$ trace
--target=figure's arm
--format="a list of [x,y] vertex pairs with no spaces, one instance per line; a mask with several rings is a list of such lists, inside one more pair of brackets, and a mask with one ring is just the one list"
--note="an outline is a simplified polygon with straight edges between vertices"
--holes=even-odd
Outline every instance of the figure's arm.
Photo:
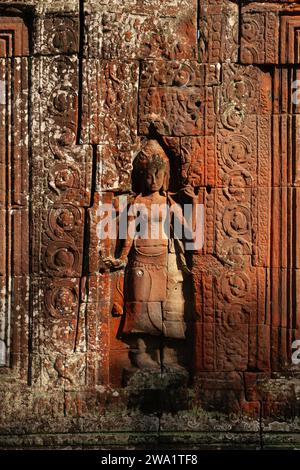
[[[107,257],[102,260],[106,267],[112,269],[121,269],[125,267],[127,263],[127,258],[131,249],[133,243],[133,239],[130,235],[129,227],[131,222],[136,218],[132,215],[130,215],[130,207],[133,205],[131,204],[126,208],[127,216],[127,226],[126,237],[123,244],[120,254],[117,258],[112,256]],[[122,218],[118,215],[119,221]]]
[[127,235],[125,240],[124,241],[123,245],[119,258],[124,264],[124,262],[127,263],[127,259],[133,243],[133,239],[130,234],[129,228],[130,222],[131,224],[134,220],[135,219],[134,216],[130,215],[128,215],[127,220],[128,224],[127,229]]
[[[196,222],[196,211],[197,197],[194,192],[193,186],[188,185],[181,190],[178,194],[182,204],[175,202],[173,198],[169,197],[171,205],[171,209],[173,213],[179,224],[183,227],[184,231],[184,238],[192,242],[195,240]],[[184,204],[189,204],[189,216],[189,220],[186,218],[187,214],[187,210],[184,206]]]

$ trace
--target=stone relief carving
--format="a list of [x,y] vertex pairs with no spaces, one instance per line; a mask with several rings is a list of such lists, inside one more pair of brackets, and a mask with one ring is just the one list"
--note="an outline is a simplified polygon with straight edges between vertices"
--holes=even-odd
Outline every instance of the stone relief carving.
[[28,306],[29,274],[29,262],[28,258],[29,240],[28,207],[29,209],[28,192],[29,185],[28,98],[29,85],[28,80],[29,71],[28,56],[29,52],[28,35],[28,29],[22,18],[9,16],[9,12],[2,12],[0,20],[0,190],[0,292],[0,366],[5,366],[11,375],[21,376],[18,369],[24,365],[19,355],[27,353],[26,341],[28,337],[28,332],[24,326],[29,316]]
[[[184,250],[184,243],[173,235],[169,238],[164,226],[166,220],[163,211],[169,206],[173,212],[171,223],[174,231],[174,217],[183,224],[187,224],[180,203],[196,204],[196,196],[191,185],[185,185],[179,193],[173,195],[169,190],[170,168],[169,160],[164,150],[156,140],[148,140],[134,161],[133,184],[136,192],[128,209],[128,216],[131,222],[139,217],[146,219],[146,233],[139,232],[128,234],[118,257],[103,258],[102,262],[111,269],[117,269],[126,264],[122,291],[118,290],[118,298],[113,311],[125,315],[122,327],[122,336],[130,345],[130,357],[132,366],[139,369],[164,370],[171,368],[179,368],[186,364],[184,360],[184,341],[186,337],[187,323],[192,322],[192,310],[191,273],[187,265]],[[154,224],[157,231],[154,238],[150,234]],[[159,213],[155,213],[156,207],[160,207]]]
[[[12,392],[0,387],[7,413],[0,416],[1,429],[8,429],[5,439],[20,422],[37,433],[27,411],[29,402],[37,418],[51,416],[51,437],[69,417],[92,415],[91,428],[80,420],[81,429],[103,430],[112,425],[118,432],[130,429],[170,429],[203,431],[203,408],[248,414],[263,428],[270,415],[288,415],[298,413],[298,383],[274,385],[279,374],[297,374],[290,362],[292,340],[299,337],[299,237],[297,209],[299,202],[299,105],[294,102],[295,81],[299,79],[299,3],[294,1],[178,0],[84,0],[52,1],[22,0],[13,12],[0,6],[0,93],[6,87],[0,101],[0,292],[0,374],[12,387]],[[195,201],[193,187],[205,209],[205,245],[192,257],[175,237],[145,240],[136,238],[101,243],[95,238],[98,202],[117,204],[121,196],[131,195],[123,216],[139,220],[129,212],[133,205],[166,202],[169,207]],[[173,419],[159,400],[151,411],[160,414],[135,428],[132,419],[143,392],[172,389],[171,377],[186,376],[193,368],[192,406],[200,407]],[[21,19],[23,3],[32,15],[33,38],[30,49],[26,25]],[[273,385],[265,389],[260,384],[266,377]],[[28,244],[29,221],[32,239]],[[153,382],[139,379],[154,376]],[[163,224],[158,213],[157,226]]]

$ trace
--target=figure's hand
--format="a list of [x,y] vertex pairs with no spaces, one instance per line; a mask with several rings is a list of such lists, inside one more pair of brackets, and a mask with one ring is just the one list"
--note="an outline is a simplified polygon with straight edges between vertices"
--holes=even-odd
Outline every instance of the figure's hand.
[[191,185],[187,185],[181,189],[180,192],[180,197],[181,195],[182,199],[186,199],[195,201],[197,198],[196,193],[195,195],[194,189]]
[[117,259],[113,257],[105,257],[107,258],[102,258],[102,261],[105,266],[110,269],[121,269],[125,267],[126,265],[126,261],[123,259],[119,258]]

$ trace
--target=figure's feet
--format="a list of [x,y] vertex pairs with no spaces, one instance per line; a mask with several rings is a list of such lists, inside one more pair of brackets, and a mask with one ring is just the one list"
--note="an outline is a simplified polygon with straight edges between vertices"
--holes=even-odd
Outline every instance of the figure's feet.
[[140,369],[149,370],[160,370],[160,366],[159,362],[152,359],[150,355],[147,351],[147,347],[144,339],[140,337],[137,341],[137,349],[130,352],[130,355],[132,364]]
[[170,363],[172,364],[164,363],[163,362],[162,370],[167,373],[169,372],[186,373],[188,373],[187,372],[186,368],[178,364]]
[[131,360],[133,364],[134,365],[140,369],[149,370],[160,370],[160,365],[155,361],[145,352],[132,352],[131,355]]
[[167,347],[165,346],[163,349],[162,368],[164,372],[186,372],[186,368],[180,364],[178,359],[177,352],[173,348]]

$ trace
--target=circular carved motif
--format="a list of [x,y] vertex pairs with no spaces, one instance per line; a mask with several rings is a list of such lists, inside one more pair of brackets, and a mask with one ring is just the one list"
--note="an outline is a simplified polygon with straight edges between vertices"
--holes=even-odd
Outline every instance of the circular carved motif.
[[54,259],[55,264],[58,268],[62,267],[67,269],[71,268],[74,264],[75,259],[74,254],[70,248],[68,247],[69,248],[64,247],[64,248],[57,249],[53,256],[53,261]]
[[252,151],[250,142],[245,136],[238,134],[227,137],[222,143],[222,149],[221,156],[223,161],[225,165],[231,168],[236,164],[242,165],[248,162],[251,157],[251,153]]
[[228,102],[241,103],[249,102],[255,99],[255,88],[253,82],[248,78],[244,76],[240,78],[237,78],[233,81],[229,83],[226,89],[226,95]]
[[247,18],[243,23],[241,32],[242,36],[246,41],[251,42],[256,42],[256,41],[259,36],[260,32],[260,28],[258,23],[252,18]]
[[244,122],[245,116],[244,110],[240,107],[233,104],[229,104],[221,115],[222,122],[225,128],[229,129],[230,130],[235,130],[241,128]]
[[73,188],[79,189],[80,185],[80,175],[78,169],[71,165],[65,164],[57,164],[51,172],[49,176],[49,185],[53,190],[59,194],[62,191]]
[[250,284],[248,276],[242,272],[234,273],[236,272],[227,272],[222,276],[221,281],[221,291],[223,296],[226,301],[231,302],[235,301],[236,303],[239,299],[243,299],[249,291],[249,286]]
[[79,270],[79,265],[80,257],[77,248],[71,245],[64,241],[54,241],[48,245],[45,254],[45,262],[48,269],[55,272],[57,276],[58,275],[63,276],[67,275],[71,275]]
[[54,34],[52,39],[53,47],[56,51],[58,51],[66,53],[70,53],[76,51],[77,42],[77,38],[74,30],[64,24],[62,25],[56,26],[56,30]]
[[73,157],[72,147],[76,142],[76,134],[74,130],[66,124],[63,128],[59,127],[52,129],[49,133],[49,144],[51,151],[55,157],[59,159],[63,159],[67,156]]
[[174,85],[182,87],[183,86],[187,86],[193,77],[194,72],[193,71],[188,65],[184,64],[180,67],[174,78]]
[[65,190],[63,189],[74,187],[75,177],[74,172],[68,168],[65,168],[58,172],[56,172],[55,179],[55,185],[58,189]]
[[77,226],[81,225],[82,221],[82,217],[79,208],[73,205],[69,204],[65,204],[65,205],[57,207],[54,206],[49,212],[49,226],[52,232],[57,236],[63,236],[66,232],[70,232],[74,230]]
[[252,188],[252,177],[246,170],[242,169],[236,169],[224,175],[223,182],[224,187],[223,192],[228,199],[230,200],[234,199],[238,202],[242,202],[245,198],[245,192],[246,188]]
[[56,114],[62,115],[66,113],[73,113],[77,106],[77,96],[76,92],[72,87],[68,86],[60,86],[59,88],[55,88],[52,92],[50,96],[50,103],[49,108],[50,106],[52,114]]
[[220,249],[218,256],[222,261],[226,265],[236,268],[243,268],[245,261],[245,255],[251,255],[251,245],[246,241],[242,239],[226,239],[223,243]]
[[47,310],[51,316],[55,318],[59,318],[62,316],[69,316],[73,314],[77,306],[77,293],[75,288],[68,286],[59,286],[54,288],[47,291],[45,295],[45,303]]
[[236,204],[230,206],[226,208],[223,217],[223,227],[226,234],[235,238],[246,234],[250,232],[251,222],[250,213],[248,208],[241,205]]

